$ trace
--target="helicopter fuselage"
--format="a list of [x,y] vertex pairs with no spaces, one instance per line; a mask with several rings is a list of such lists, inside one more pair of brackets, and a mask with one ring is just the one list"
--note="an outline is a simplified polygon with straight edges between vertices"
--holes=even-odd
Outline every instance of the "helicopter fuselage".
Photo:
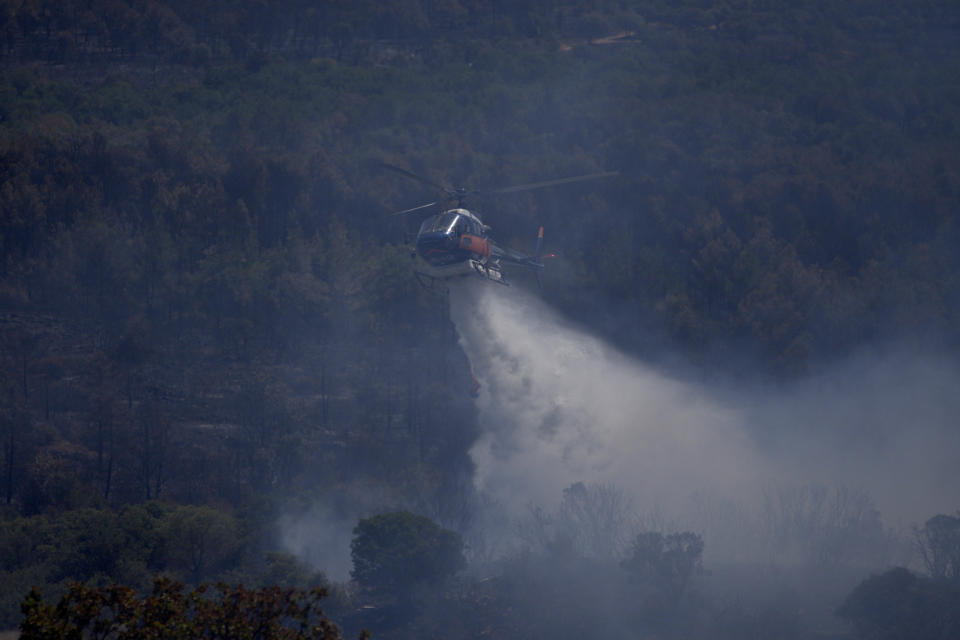
[[487,228],[476,214],[464,208],[454,208],[430,217],[421,224],[416,241],[416,254],[426,263],[418,273],[432,280],[442,280],[475,274],[502,284],[506,284],[500,264],[501,259],[509,254],[497,246],[487,235]]
[[472,259],[477,260],[488,260],[491,256],[492,244],[485,234],[485,227],[476,215],[465,209],[458,208],[445,211],[430,217],[421,224],[417,237],[416,246],[417,254],[428,264],[434,267],[442,267]]
[[[453,200],[457,202],[457,207],[432,216],[422,223],[417,235],[415,256],[419,256],[426,264],[426,274],[430,279],[454,277],[474,272],[489,279],[505,284],[501,264],[531,268],[535,271],[538,283],[542,288],[541,275],[544,268],[541,258],[554,255],[542,256],[543,227],[539,227],[535,252],[531,255],[495,245],[486,233],[489,229],[476,214],[462,207],[468,197],[483,194],[508,194],[617,175],[618,172],[602,172],[549,180],[493,189],[479,190],[446,186],[389,163],[381,162],[376,166],[397,173],[439,191],[445,197],[429,203],[395,212],[394,215],[405,215],[437,206],[443,202]],[[415,270],[419,280],[420,271]]]

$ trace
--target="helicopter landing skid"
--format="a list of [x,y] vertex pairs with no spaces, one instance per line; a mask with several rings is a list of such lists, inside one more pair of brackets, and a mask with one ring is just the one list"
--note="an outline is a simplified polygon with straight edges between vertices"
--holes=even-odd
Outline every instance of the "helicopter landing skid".
[[490,262],[483,262],[476,260],[469,260],[469,263],[476,273],[494,282],[509,286],[504,278],[503,273],[498,264]]

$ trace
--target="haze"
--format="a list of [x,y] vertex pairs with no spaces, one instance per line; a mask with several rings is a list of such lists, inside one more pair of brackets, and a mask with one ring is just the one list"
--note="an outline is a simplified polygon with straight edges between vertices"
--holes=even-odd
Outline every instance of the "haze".
[[[519,517],[530,504],[552,505],[564,489],[576,482],[613,484],[630,494],[640,512],[657,512],[676,527],[703,531],[709,523],[698,519],[705,497],[715,505],[727,502],[757,513],[765,498],[787,489],[814,486],[840,488],[870,497],[887,524],[902,528],[939,511],[949,511],[960,491],[960,468],[955,462],[960,443],[953,425],[960,403],[956,392],[960,378],[956,365],[939,358],[895,351],[853,358],[811,378],[763,388],[733,389],[721,380],[692,382],[620,354],[607,344],[564,322],[532,292],[466,281],[451,287],[451,314],[482,390],[477,402],[483,435],[471,448],[476,487]],[[729,537],[730,531],[706,532],[707,549],[711,547],[710,533]]]

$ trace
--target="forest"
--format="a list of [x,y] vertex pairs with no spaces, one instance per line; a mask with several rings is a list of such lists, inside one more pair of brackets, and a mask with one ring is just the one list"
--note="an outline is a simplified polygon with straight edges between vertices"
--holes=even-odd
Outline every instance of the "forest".
[[[262,598],[339,626],[348,638],[368,629],[376,637],[624,637],[945,638],[960,634],[960,504],[897,527],[859,489],[814,482],[771,489],[753,512],[716,504],[716,518],[740,519],[757,537],[721,540],[707,528],[674,527],[625,487],[575,478],[553,498],[501,523],[476,481],[474,448],[485,432],[471,364],[446,298],[417,285],[407,243],[420,220],[390,214],[435,199],[422,185],[378,168],[384,161],[440,182],[477,189],[606,171],[617,177],[481,200],[475,205],[503,245],[530,251],[541,224],[551,253],[541,292],[527,273],[510,274],[513,286],[542,301],[564,321],[634,358],[710,378],[790,386],[830,370],[846,358],[890,342],[957,363],[960,347],[960,7],[950,1],[622,0],[565,1],[432,0],[360,1],[0,0],[0,627],[43,638],[44,602],[104,602],[173,592],[192,622],[214,614],[196,603]],[[292,592],[202,590],[216,582]]]

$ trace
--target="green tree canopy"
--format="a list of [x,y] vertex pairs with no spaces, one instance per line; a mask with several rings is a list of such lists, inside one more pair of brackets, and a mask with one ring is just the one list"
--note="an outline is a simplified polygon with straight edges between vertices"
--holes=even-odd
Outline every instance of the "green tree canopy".
[[459,534],[441,527],[428,518],[405,511],[395,511],[360,520],[354,531],[354,538],[351,544],[351,555],[353,563],[352,577],[362,586],[373,591],[388,592],[402,585],[411,586],[450,578],[467,565],[463,553],[463,542]]

